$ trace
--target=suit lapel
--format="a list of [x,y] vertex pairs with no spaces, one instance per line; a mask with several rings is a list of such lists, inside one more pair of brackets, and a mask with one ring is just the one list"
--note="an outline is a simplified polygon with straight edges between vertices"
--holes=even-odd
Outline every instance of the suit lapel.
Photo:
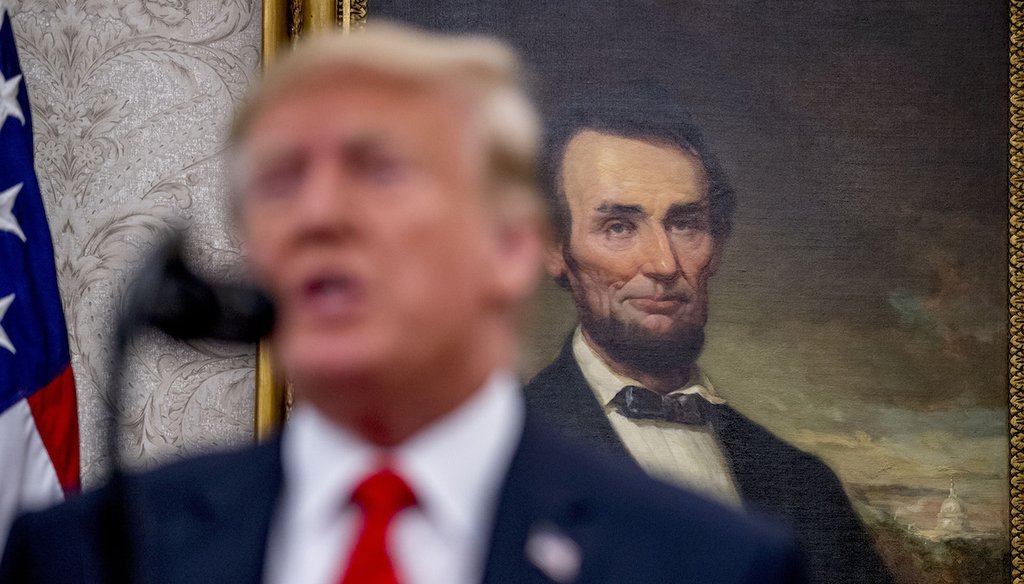
[[582,550],[602,549],[601,540],[605,536],[590,520],[592,503],[578,489],[574,489],[565,474],[572,462],[567,460],[560,444],[561,436],[553,434],[528,412],[522,437],[509,469],[500,496],[483,579],[484,584],[500,584],[511,582],[526,584],[568,581],[589,581],[589,575],[604,571],[602,558],[593,556],[583,559]]
[[793,479],[785,472],[780,472],[779,464],[783,464],[789,449],[777,438],[727,405],[713,407],[712,424],[721,446],[725,453],[743,500],[771,513],[785,516],[789,515],[787,498]]
[[[267,534],[283,480],[279,438],[200,470],[196,475],[180,479],[181,485],[163,485],[151,491],[142,486],[138,514],[145,522],[139,529],[154,536],[145,538],[152,547],[143,551],[142,556],[153,560],[151,565],[162,566],[160,574],[150,570],[148,582],[186,583],[203,581],[216,582],[258,583],[262,577]],[[145,496],[146,492],[173,493],[163,500]]]
[[548,419],[565,434],[589,445],[596,445],[598,450],[621,460],[634,461],[610,424],[602,406],[595,397],[573,356],[570,336],[556,360],[525,387],[528,406],[541,418]]
[[723,405],[711,409],[711,422],[720,444],[726,455],[740,491],[744,498],[749,498],[749,494],[758,479],[757,474],[754,470],[754,462],[749,447],[749,437],[746,432],[744,421],[738,413],[729,406]]

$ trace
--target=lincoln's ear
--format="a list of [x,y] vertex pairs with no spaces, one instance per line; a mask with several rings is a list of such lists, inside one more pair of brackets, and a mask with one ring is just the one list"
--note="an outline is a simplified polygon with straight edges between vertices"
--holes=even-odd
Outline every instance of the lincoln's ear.
[[552,242],[546,246],[544,262],[546,270],[550,276],[556,280],[563,280],[566,278],[568,269],[563,252],[563,247],[562,243]]
[[706,269],[707,276],[712,276],[716,274],[720,265],[722,257],[724,253],[724,241],[716,240],[714,243],[712,256]]

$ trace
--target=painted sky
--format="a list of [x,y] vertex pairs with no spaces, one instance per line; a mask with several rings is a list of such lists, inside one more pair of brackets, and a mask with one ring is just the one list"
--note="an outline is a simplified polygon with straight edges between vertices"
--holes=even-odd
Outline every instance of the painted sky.
[[[954,477],[969,512],[986,526],[1005,524],[1007,439],[1006,338],[1007,7],[1001,2],[888,1],[755,3],[744,1],[484,3],[451,0],[422,3],[376,0],[369,16],[393,16],[447,29],[498,32],[523,51],[534,75],[537,98],[549,113],[570,93],[590,85],[653,77],[672,87],[697,119],[736,187],[740,203],[735,231],[712,289],[712,309],[703,364],[719,390],[736,406],[787,439],[824,457],[849,485],[906,486],[922,489],[919,497],[904,498],[908,516],[935,503]],[[548,286],[526,369],[533,370],[551,357],[573,319],[564,295]]]

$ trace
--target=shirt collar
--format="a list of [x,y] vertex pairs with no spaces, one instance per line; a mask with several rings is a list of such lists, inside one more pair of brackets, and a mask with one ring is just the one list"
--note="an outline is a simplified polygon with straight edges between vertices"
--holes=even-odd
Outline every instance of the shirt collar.
[[[624,386],[631,385],[643,385],[636,380],[614,372],[593,349],[583,334],[581,327],[577,325],[572,340],[573,354],[585,379],[603,405],[607,405]],[[698,366],[693,366],[689,380],[682,386],[668,394],[682,395],[699,394],[710,403],[717,405],[727,402],[717,395],[710,381]]]
[[502,372],[493,375],[475,395],[456,409],[393,449],[382,449],[329,420],[308,403],[297,406],[290,419],[283,438],[283,462],[287,488],[294,489],[299,513],[315,521],[321,513],[327,520],[346,504],[357,484],[376,468],[379,460],[387,458],[396,472],[404,478],[416,494],[420,508],[441,530],[454,536],[486,534],[497,502],[498,491],[522,431],[525,409],[516,381],[510,373]]
[[442,526],[462,532],[478,527],[481,521],[487,522],[485,534],[489,531],[500,488],[522,432],[525,408],[518,383],[510,373],[501,373],[492,377],[480,392],[460,408],[418,434],[397,449],[394,454],[396,467],[413,485],[425,513],[436,518]]

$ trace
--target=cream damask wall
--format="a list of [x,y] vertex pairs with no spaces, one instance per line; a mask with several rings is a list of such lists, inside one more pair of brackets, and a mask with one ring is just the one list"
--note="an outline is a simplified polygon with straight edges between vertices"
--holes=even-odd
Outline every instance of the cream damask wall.
[[[222,141],[231,112],[259,67],[260,1],[250,0],[2,0],[9,9],[32,104],[37,171],[54,241],[58,274],[69,329],[73,367],[78,388],[83,476],[87,486],[104,477],[108,464],[103,453],[101,426],[107,416],[103,386],[107,375],[108,344],[117,303],[131,273],[159,234],[191,223],[192,260],[216,273],[238,271],[238,245],[224,223]],[[149,466],[208,448],[252,439],[254,351],[250,346],[178,345],[150,334],[129,348],[129,376],[122,414],[121,446],[124,458],[135,466]]]

